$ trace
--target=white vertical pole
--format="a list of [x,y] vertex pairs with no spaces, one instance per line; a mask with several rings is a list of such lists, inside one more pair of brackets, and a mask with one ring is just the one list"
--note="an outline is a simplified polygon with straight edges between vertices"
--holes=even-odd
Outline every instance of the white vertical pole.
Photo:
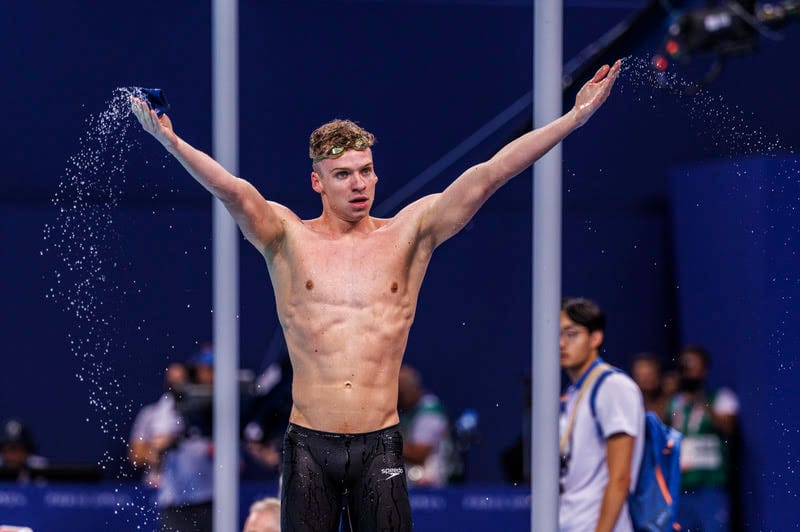
[[[238,377],[239,355],[238,306],[238,232],[233,220],[219,200],[213,199],[213,335],[215,355],[214,404],[214,508],[213,531],[218,532],[232,532],[238,529],[238,436],[239,428]],[[237,0],[213,0],[212,10],[213,82],[213,150],[215,159],[233,174],[238,174],[238,25]]]
[[[562,152],[560,143],[537,162],[533,170],[533,258],[532,349],[531,498],[531,531],[550,532],[558,530],[559,461],[558,450],[558,427],[560,379],[559,356],[559,324],[561,289],[561,266]],[[533,121],[534,127],[540,127],[562,115],[562,54],[563,6],[561,0],[534,0],[534,38]]]

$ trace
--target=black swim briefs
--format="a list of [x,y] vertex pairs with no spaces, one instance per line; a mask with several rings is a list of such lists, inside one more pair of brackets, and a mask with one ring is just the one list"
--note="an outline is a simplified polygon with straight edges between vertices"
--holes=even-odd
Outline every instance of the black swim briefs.
[[335,532],[339,530],[340,518],[344,522],[343,530],[357,532],[406,532],[412,529],[411,514],[402,451],[403,445],[398,426],[362,434],[341,434],[316,431],[289,423],[284,442],[281,505],[281,531],[286,532]]

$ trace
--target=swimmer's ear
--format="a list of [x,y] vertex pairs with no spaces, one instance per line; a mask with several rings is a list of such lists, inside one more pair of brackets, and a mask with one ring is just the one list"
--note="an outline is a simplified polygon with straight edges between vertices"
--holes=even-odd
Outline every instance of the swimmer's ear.
[[312,189],[318,193],[322,193],[323,189],[320,176],[316,171],[311,171],[311,181]]

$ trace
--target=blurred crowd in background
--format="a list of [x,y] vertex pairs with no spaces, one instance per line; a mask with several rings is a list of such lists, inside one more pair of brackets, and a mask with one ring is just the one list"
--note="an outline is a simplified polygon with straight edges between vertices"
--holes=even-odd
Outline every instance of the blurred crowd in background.
[[[739,400],[733,391],[725,387],[710,389],[707,384],[712,358],[702,345],[687,345],[669,360],[652,353],[637,353],[628,371],[641,390],[645,407],[684,434],[681,456],[683,510],[710,521],[723,519],[735,528],[740,492],[738,469],[741,441],[738,422]],[[212,405],[214,373],[214,353],[212,344],[205,344],[184,361],[169,363],[163,374],[163,393],[141,408],[132,421],[127,457],[139,483],[156,490],[161,521],[177,531],[191,523],[192,530],[211,530],[213,487]],[[436,487],[469,481],[467,453],[480,451],[478,413],[471,409],[452,413],[414,367],[406,364],[400,370],[398,398],[408,485]],[[281,471],[283,438],[290,414],[292,369],[286,352],[259,374],[243,369],[240,375],[241,445],[240,476],[243,480],[278,481]],[[22,420],[12,418],[5,421],[0,432],[0,478],[14,482],[95,481],[103,479],[97,467],[57,465],[38,455],[35,437]],[[529,482],[523,436],[497,460],[508,483],[523,484]],[[276,530],[257,523],[274,523],[278,528],[279,499],[271,498],[254,502],[245,531]],[[522,417],[530,416],[529,404]]]

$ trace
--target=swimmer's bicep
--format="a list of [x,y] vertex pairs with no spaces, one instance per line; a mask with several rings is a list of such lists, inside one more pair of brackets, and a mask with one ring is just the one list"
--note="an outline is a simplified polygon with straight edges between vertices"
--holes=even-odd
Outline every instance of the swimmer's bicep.
[[499,187],[494,185],[489,175],[487,166],[483,163],[470,168],[452,183],[442,193],[430,195],[431,199],[421,218],[421,233],[430,237],[436,247],[456,234],[465,227],[484,203]]

